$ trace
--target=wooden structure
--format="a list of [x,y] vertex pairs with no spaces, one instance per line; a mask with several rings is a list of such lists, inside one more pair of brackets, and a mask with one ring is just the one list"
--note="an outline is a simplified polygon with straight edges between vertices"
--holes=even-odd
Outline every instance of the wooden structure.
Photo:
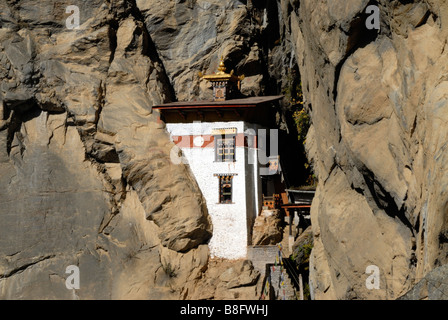
[[232,70],[229,74],[225,72],[226,70],[224,63],[223,57],[222,57],[218,68],[218,72],[208,75],[202,75],[202,73],[198,73],[200,77],[207,80],[211,82],[213,89],[213,101],[224,101],[233,98],[235,94],[239,92],[240,88],[240,83],[244,78],[244,76],[235,76]]
[[272,195],[274,196],[264,196],[263,194],[263,202],[262,206],[267,208],[269,210],[279,209],[280,207],[280,195],[276,194]]
[[[281,208],[284,209],[286,215],[289,219],[289,235],[292,236],[292,228],[295,212],[297,212],[299,218],[302,220],[305,212],[310,213],[311,203],[312,199],[314,195],[314,191],[310,192],[297,190],[288,190],[287,188],[286,192],[281,194],[282,199],[282,203]],[[291,197],[293,201],[291,203],[288,196],[288,193],[295,193],[299,194],[304,192],[313,196],[302,197],[294,200],[294,197]]]
[[275,116],[275,109],[271,108],[271,105],[276,103],[284,97],[282,96],[264,96],[260,97],[252,97],[222,101],[187,101],[173,102],[155,106],[152,108],[160,111],[162,119],[168,123],[191,123],[195,121],[208,122],[222,122],[239,121],[243,120],[247,122],[259,124],[269,128],[272,124],[272,120]]
[[308,204],[304,204],[290,203],[286,192],[281,194],[282,199],[282,203],[281,208],[283,208],[285,211],[286,216],[290,217],[290,211],[292,211],[292,215],[294,215],[294,210],[292,209],[310,209],[312,205]]
[[[273,194],[265,191],[264,176],[280,176],[280,167],[277,156],[271,155],[267,151],[271,128],[275,127],[275,115],[278,110],[278,103],[284,96],[270,96],[239,98],[233,98],[241,95],[236,92],[242,79],[232,73],[227,74],[222,59],[217,73],[200,77],[211,82],[213,87],[213,101],[185,101],[168,103],[153,106],[153,110],[160,113],[160,117],[164,122],[174,144],[171,160],[177,163],[187,162],[206,201],[207,208],[213,224],[214,231],[209,243],[210,255],[214,257],[232,259],[246,258],[248,245],[250,245],[253,224],[260,211],[263,202],[262,195]],[[266,199],[268,206],[280,209],[279,196],[275,196],[271,199]],[[271,188],[271,183],[266,188]]]

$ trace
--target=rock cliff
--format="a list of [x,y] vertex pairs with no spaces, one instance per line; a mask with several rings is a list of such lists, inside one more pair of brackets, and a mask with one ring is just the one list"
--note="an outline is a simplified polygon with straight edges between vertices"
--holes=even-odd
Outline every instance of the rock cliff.
[[[447,1],[289,0],[244,1],[240,0],[135,0],[54,1],[2,0],[0,4],[0,257],[0,298],[100,299],[254,298],[258,276],[249,263],[209,262],[207,243],[213,230],[202,195],[187,165],[174,165],[170,160],[171,142],[163,124],[151,106],[167,101],[211,98],[209,85],[197,74],[215,72],[220,56],[224,56],[227,69],[246,76],[241,90],[245,95],[280,94],[293,80],[295,70],[300,72],[306,107],[313,121],[307,137],[307,150],[319,182],[311,213],[314,245],[310,260],[310,290],[315,299],[394,299],[400,297],[434,269],[447,262],[448,245],[446,151],[447,32],[448,6]],[[65,288],[66,266],[79,265],[81,282],[79,291]],[[380,11],[381,30],[368,30],[365,25],[368,5],[376,5]],[[380,290],[366,289],[366,268],[372,264],[379,268]],[[67,28],[66,21],[72,14],[65,11],[70,4],[79,7],[80,28]],[[279,128],[291,134],[287,105],[278,115]],[[412,290],[406,297],[416,296]]]
[[[447,33],[448,5],[446,1],[303,1],[283,1],[282,13],[290,32],[300,70],[306,105],[311,115],[312,125],[308,135],[307,149],[318,177],[319,185],[311,212],[314,238],[314,246],[311,259],[311,282],[316,299],[394,299],[404,294],[425,275],[436,267],[447,262],[446,166],[447,104],[446,96],[447,82]],[[366,286],[366,269],[370,264],[379,267],[380,289],[368,290]],[[365,26],[369,15],[365,10],[370,4],[379,7],[380,30],[370,30]]]
[[[243,1],[100,0],[90,1],[18,1],[2,0],[0,4],[0,230],[0,299],[123,299],[256,298],[258,274],[249,262],[241,261],[236,265],[225,262],[209,262],[208,242],[213,230],[204,199],[188,166],[173,164],[170,159],[172,143],[158,114],[152,112],[152,105],[170,101],[209,98],[208,83],[198,78],[198,72],[214,72],[221,56],[226,57],[226,66],[247,77],[241,92],[252,95],[263,93],[270,78],[263,59],[268,56],[263,43],[257,44],[269,27],[257,8]],[[67,266],[79,266],[81,288],[68,290],[65,285]]]
[[[197,278],[206,267],[208,259],[207,241],[211,234],[212,228],[201,193],[187,167],[171,163],[169,155],[172,145],[162,122],[150,111],[153,104],[172,99],[168,79],[135,4],[128,2],[41,1],[38,5],[30,1],[1,1],[0,8],[2,13],[0,34],[1,86],[0,176],[1,181],[0,294],[3,298],[55,298],[59,299],[126,298],[178,298],[188,294],[188,284]],[[66,269],[70,264],[80,267],[80,290],[69,290],[65,287]],[[80,9],[80,28],[67,29],[65,7],[76,4]]]

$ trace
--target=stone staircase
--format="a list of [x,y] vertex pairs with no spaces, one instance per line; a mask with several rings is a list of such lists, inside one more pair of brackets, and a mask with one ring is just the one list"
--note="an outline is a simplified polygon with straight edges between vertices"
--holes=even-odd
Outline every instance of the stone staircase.
[[[265,279],[262,293],[264,293],[262,298],[269,300],[297,300],[298,295],[297,294],[293,284],[285,267],[281,265],[279,255],[279,249],[278,245],[272,245],[268,246],[248,246],[248,259],[251,260],[255,269],[260,272],[261,277]],[[267,280],[270,284],[266,287]]]
[[297,300],[296,292],[292,283],[285,269],[279,265],[277,266],[270,266],[270,273],[272,290],[275,295],[271,298],[274,300]]
[[269,264],[267,268],[265,280],[261,295],[261,300],[297,300],[297,294],[292,282],[287,273],[285,268],[279,265],[275,265]]

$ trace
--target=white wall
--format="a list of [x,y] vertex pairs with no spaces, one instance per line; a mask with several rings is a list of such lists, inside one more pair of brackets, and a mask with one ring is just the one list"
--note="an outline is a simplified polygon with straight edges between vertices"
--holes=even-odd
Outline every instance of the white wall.
[[[183,153],[189,164],[191,169],[206,200],[208,209],[213,225],[213,235],[209,243],[210,253],[212,257],[218,257],[230,259],[237,259],[246,257],[247,237],[246,206],[246,179],[244,162],[245,156],[245,150],[241,147],[236,147],[236,162],[215,162],[215,152],[214,148],[208,148],[194,147],[192,148],[182,148]],[[167,130],[172,135],[210,135],[212,129],[229,128],[233,127],[237,128],[237,133],[242,133],[244,128],[243,122],[232,122],[210,123],[203,122],[199,124],[167,124]],[[219,204],[219,179],[213,174],[236,174],[233,179],[232,184],[232,204]]]
[[[248,149],[241,147],[236,147],[236,162],[215,162],[214,147],[203,148],[194,146],[193,148],[182,148],[183,153],[189,164],[191,169],[206,200],[208,209],[213,225],[213,235],[209,244],[211,256],[232,259],[245,258],[247,254],[248,236],[252,225],[248,225],[248,220],[253,222],[253,217],[258,214],[259,199],[254,199],[254,191],[256,195],[259,189],[258,182],[254,183],[255,172],[258,172],[258,167],[250,170],[248,162]],[[231,128],[237,128],[237,134],[243,133],[247,126],[244,121],[238,122],[222,122],[208,123],[204,122],[193,124],[167,124],[167,129],[170,134],[178,136],[187,135],[210,135],[212,129]],[[238,174],[233,177],[232,192],[232,204],[219,204],[219,179],[213,174]]]

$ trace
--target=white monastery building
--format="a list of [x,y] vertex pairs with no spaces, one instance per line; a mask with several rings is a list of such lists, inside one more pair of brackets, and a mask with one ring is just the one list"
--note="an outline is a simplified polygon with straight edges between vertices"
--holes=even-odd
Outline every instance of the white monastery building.
[[[188,163],[206,200],[207,208],[213,224],[213,235],[209,243],[211,257],[231,259],[247,258],[247,246],[251,244],[253,222],[262,209],[262,194],[267,192],[276,179],[272,179],[279,171],[279,159],[276,152],[276,132],[268,129],[273,117],[273,105],[280,100],[283,96],[257,97],[230,99],[237,91],[241,78],[226,73],[222,60],[217,74],[202,77],[212,82],[214,97],[214,101],[175,102],[152,107],[159,110],[175,145],[182,150],[183,158],[177,160]],[[267,157],[266,151],[273,153]]]

